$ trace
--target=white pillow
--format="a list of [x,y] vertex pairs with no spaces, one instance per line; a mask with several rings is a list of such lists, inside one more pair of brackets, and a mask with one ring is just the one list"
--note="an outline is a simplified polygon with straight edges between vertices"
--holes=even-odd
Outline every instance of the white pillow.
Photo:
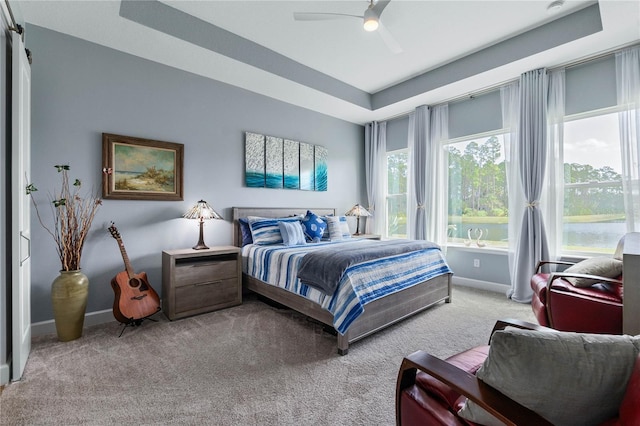
[[[609,257],[593,257],[582,261],[566,269],[564,272],[571,273],[595,275],[610,278],[616,278],[622,274],[623,266],[623,262],[619,260]],[[565,279],[577,287],[588,287],[599,282],[597,279],[567,277]]]
[[[476,374],[478,378],[517,402],[535,412],[554,424],[567,425],[599,424],[616,416],[640,348],[640,337],[606,335],[563,332],[545,332],[515,329],[509,329],[497,332],[492,337],[488,357]],[[500,425],[504,424],[468,400],[459,412],[460,417],[485,425]]]
[[345,216],[327,216],[325,219],[328,225],[329,237],[331,241],[337,241],[351,238],[349,227]]

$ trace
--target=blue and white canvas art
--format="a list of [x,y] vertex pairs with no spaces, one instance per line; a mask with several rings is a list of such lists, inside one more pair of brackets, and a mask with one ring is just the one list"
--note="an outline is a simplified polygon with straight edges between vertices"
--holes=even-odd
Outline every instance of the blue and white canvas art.
[[328,183],[327,164],[328,152],[327,148],[317,145],[314,148],[314,163],[315,185],[315,191],[327,191]]
[[265,187],[265,136],[257,133],[245,132],[245,181],[247,187]]
[[328,185],[328,149],[322,146],[271,136],[250,132],[245,132],[245,181],[247,187],[258,187],[296,189],[311,191],[327,191]]
[[289,189],[300,189],[300,170],[299,157],[300,153],[299,148],[299,142],[286,139],[284,141],[284,188]]
[[265,160],[266,182],[266,188],[283,188],[284,184],[283,174],[284,168],[283,164],[284,160],[283,151],[283,139],[271,136],[266,136],[265,147]]
[[300,189],[312,191],[315,190],[314,157],[314,146],[308,143],[300,142]]

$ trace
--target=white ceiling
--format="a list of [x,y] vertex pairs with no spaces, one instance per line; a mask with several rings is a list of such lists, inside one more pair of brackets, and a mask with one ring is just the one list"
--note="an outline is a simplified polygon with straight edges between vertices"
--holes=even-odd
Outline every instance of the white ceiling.
[[[550,0],[459,1],[455,0],[425,1],[393,0],[384,11],[381,20],[403,48],[403,53],[394,54],[386,46],[378,34],[365,32],[360,21],[354,18],[326,21],[301,22],[293,20],[293,12],[331,12],[361,15],[369,4],[365,1],[211,1],[162,0],[163,4],[242,37],[303,65],[370,94],[375,93],[535,28],[593,5],[594,1],[566,1],[563,8],[554,14],[547,11]],[[20,20],[67,34],[138,56],[221,81],[297,105],[357,123],[384,119],[409,110],[420,104],[432,104],[474,92],[515,78],[524,71],[544,66],[552,67],[640,41],[640,1],[599,0],[603,30],[519,60],[415,94],[374,110],[361,106],[302,81],[246,64],[234,54],[223,54],[162,32],[120,16],[120,1],[9,0],[11,5]],[[279,61],[280,56],[265,50],[266,60]],[[234,46],[234,39],[219,41]],[[180,28],[188,34],[189,28]]]

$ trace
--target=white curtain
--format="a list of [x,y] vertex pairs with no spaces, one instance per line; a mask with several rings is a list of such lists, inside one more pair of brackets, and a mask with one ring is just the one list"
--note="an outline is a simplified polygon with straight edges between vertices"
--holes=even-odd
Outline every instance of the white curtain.
[[617,103],[621,110],[619,114],[619,127],[621,144],[622,166],[622,176],[627,232],[635,232],[640,230],[640,94],[640,47],[633,47],[616,53],[616,71]]
[[501,100],[503,127],[509,130],[504,136],[506,173],[507,177],[508,203],[509,218],[508,227],[508,241],[509,273],[512,278],[515,272],[515,256],[517,245],[517,239],[516,237],[520,230],[521,220],[514,220],[510,218],[522,218],[525,208],[525,198],[521,188],[518,164],[521,153],[520,145],[518,144],[519,116],[519,82],[517,81],[501,87]]
[[426,213],[425,208],[427,180],[427,161],[428,141],[430,133],[430,127],[429,106],[419,106],[409,117],[408,141],[409,151],[409,184],[408,188],[409,194],[407,225],[408,229],[408,238],[416,240],[426,240]]
[[426,156],[426,181],[425,191],[426,232],[425,236],[427,240],[435,242],[445,249],[447,240],[448,206],[448,155],[441,143],[449,138],[448,127],[448,104],[432,108],[430,116],[430,128]]
[[[516,240],[511,276],[511,286],[508,296],[518,302],[527,303],[531,301],[532,295],[530,279],[539,260],[549,258],[545,227],[540,206],[540,199],[543,188],[547,156],[547,117],[548,82],[545,68],[523,73],[520,78],[519,123],[517,148],[520,152],[517,159],[517,165],[519,172],[520,189],[525,199],[525,211],[521,217],[513,216],[510,211],[510,220],[520,221],[520,228],[515,235],[508,237]],[[517,185],[514,181],[511,185]]]
[[563,228],[564,194],[564,166],[563,147],[565,104],[565,69],[549,72],[548,104],[547,109],[548,132],[547,137],[546,170],[544,174],[544,185],[540,205],[544,222],[548,247],[548,260],[557,260],[561,252]]
[[368,201],[368,205],[367,209],[373,216],[367,217],[366,226],[366,233],[384,235],[385,221],[385,192],[387,172],[386,167],[386,122],[374,122],[365,124],[365,173]]

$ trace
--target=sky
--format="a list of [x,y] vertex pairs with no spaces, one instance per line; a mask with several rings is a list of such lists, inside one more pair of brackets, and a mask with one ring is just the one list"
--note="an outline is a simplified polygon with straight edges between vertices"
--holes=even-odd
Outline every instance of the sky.
[[595,168],[606,166],[612,167],[616,172],[621,173],[621,158],[619,137],[618,118],[617,112],[603,115],[565,122],[564,127],[564,163],[590,164]]

